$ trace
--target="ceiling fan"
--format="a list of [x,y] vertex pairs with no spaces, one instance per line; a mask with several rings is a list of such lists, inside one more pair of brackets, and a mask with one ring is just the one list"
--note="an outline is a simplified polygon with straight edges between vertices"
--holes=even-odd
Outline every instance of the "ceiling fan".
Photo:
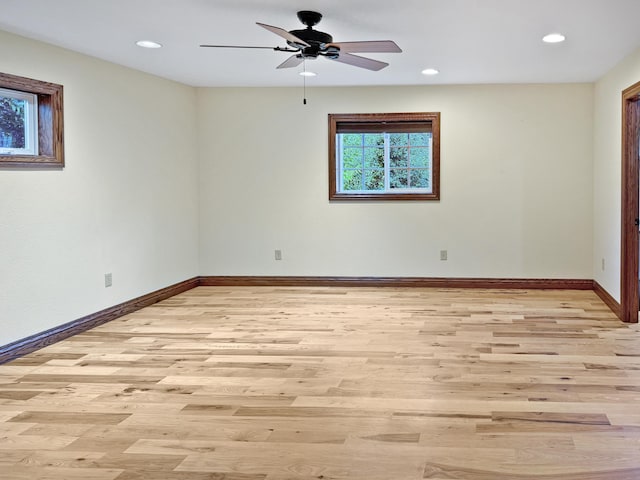
[[335,61],[374,71],[378,71],[386,67],[388,63],[356,55],[352,53],[397,53],[402,51],[395,42],[388,40],[375,41],[333,42],[333,37],[326,33],[311,28],[320,22],[322,14],[312,11],[299,11],[296,16],[308,28],[288,31],[278,27],[256,22],[260,26],[285,39],[288,47],[275,47],[224,45],[200,45],[201,47],[220,48],[243,48],[266,49],[295,53],[278,66],[278,69],[295,67],[308,59],[315,59],[322,56]]

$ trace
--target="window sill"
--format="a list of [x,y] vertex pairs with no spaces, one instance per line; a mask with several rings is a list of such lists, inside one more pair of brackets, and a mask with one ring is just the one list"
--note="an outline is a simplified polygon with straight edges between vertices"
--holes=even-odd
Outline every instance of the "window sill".
[[329,200],[332,201],[439,201],[440,199],[439,192],[433,193],[424,193],[420,194],[414,193],[336,193],[330,193]]
[[21,167],[36,168],[40,167],[55,168],[64,168],[64,163],[55,157],[42,155],[32,156],[34,155],[0,155],[0,167]]

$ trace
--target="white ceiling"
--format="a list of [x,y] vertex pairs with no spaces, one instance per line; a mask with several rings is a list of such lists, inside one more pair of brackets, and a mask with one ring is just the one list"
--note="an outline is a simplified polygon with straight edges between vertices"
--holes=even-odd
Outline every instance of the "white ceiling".
[[[290,30],[303,28],[296,16],[297,10],[317,10],[325,16],[316,29],[332,34],[335,41],[395,40],[404,53],[363,55],[390,63],[383,71],[374,72],[331,61],[324,58],[307,62],[307,68],[319,75],[306,81],[308,86],[587,82],[596,80],[640,45],[640,0],[241,0],[0,0],[0,29],[53,44],[194,86],[300,86],[300,68],[275,70],[291,54],[266,50],[199,49],[201,43],[272,46],[287,46],[281,38],[256,25],[257,21]],[[564,33],[568,41],[555,45],[542,44],[540,37],[555,30]],[[149,50],[136,47],[135,40],[150,39],[164,44],[163,49]],[[438,68],[442,73],[434,77],[423,76],[419,71],[428,67]]]

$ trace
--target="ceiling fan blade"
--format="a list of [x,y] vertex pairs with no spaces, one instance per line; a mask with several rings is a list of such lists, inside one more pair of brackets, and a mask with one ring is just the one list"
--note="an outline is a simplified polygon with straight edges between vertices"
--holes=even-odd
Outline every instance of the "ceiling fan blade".
[[266,49],[273,50],[276,48],[274,47],[253,46],[249,46],[227,45],[215,45],[203,44],[199,46],[201,47],[218,48],[234,48],[255,49]]
[[388,40],[384,40],[382,41],[366,41],[346,42],[332,43],[327,46],[337,46],[341,52],[348,53],[398,53],[403,52],[395,42]]
[[279,69],[288,68],[292,68],[297,66],[301,64],[304,60],[304,58],[300,55],[292,55],[286,60],[275,68]]
[[286,40],[290,42],[300,46],[309,47],[310,45],[301,39],[283,29],[278,27],[272,26],[258,22],[255,23],[260,26],[280,36]]
[[347,53],[341,53],[338,57],[334,59],[335,61],[370,70],[374,71],[378,71],[384,68],[390,64],[383,62],[359,56],[354,55]]

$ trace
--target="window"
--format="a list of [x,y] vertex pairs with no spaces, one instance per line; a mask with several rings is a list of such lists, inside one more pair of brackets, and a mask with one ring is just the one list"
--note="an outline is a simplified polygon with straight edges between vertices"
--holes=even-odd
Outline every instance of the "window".
[[0,155],[35,155],[37,151],[37,95],[12,90],[0,89]]
[[31,167],[64,166],[63,135],[62,86],[51,83],[0,73],[0,166],[19,167]]
[[439,200],[439,113],[404,113],[400,114],[329,114],[329,200]]

